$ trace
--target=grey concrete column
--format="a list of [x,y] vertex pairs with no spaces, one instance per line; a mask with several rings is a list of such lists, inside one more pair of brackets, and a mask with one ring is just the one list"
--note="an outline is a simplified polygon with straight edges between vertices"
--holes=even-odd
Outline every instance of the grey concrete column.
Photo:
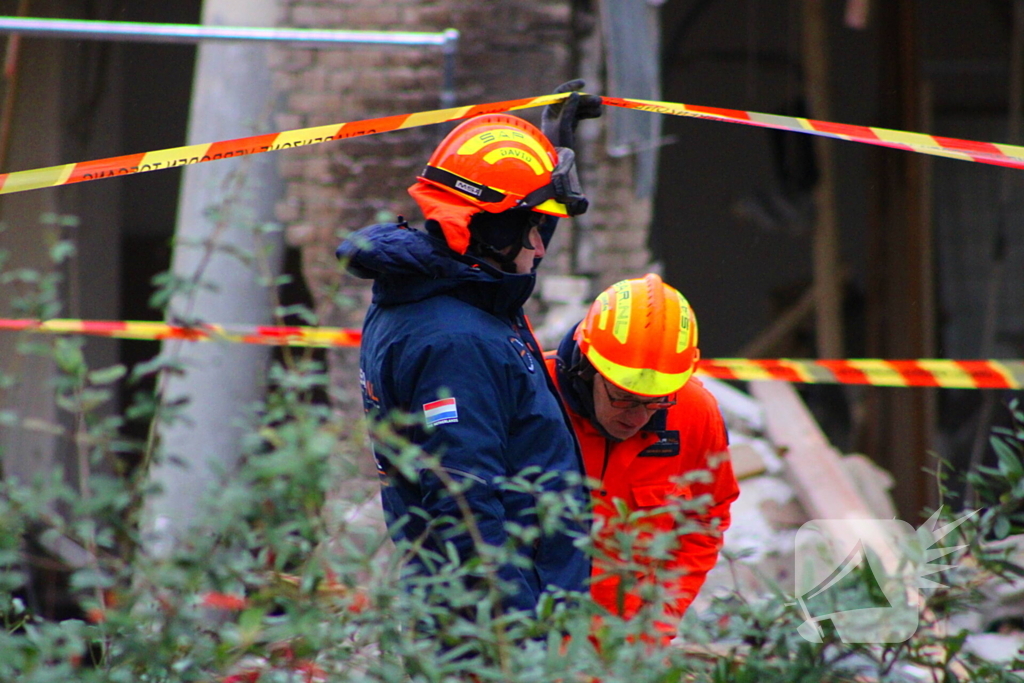
[[[274,220],[274,206],[280,192],[273,154],[261,154],[187,167],[183,179],[172,268],[177,275],[191,279],[199,270],[203,281],[213,286],[174,299],[169,315],[220,323],[265,324],[272,320],[272,298],[255,265],[243,263],[224,249],[255,253],[272,242],[274,247],[269,266],[276,274],[280,259],[280,233],[255,239],[254,227]],[[247,406],[263,395],[269,350],[234,344],[165,342],[162,353],[179,357],[187,366],[187,375],[169,379],[163,396],[167,402],[188,396],[187,420],[160,429],[162,459],[151,475],[165,492],[150,503],[150,521],[159,538],[167,540],[183,533],[194,519],[199,501],[213,483],[216,468],[234,468],[239,455],[240,423]],[[189,122],[188,144],[231,139],[271,130],[273,102],[268,46],[242,43],[209,43],[199,46]],[[277,15],[277,0],[206,0],[203,9],[203,24],[239,26],[273,26]],[[153,548],[159,552],[163,544],[159,539]]]
[[[9,151],[5,170],[38,168],[61,163],[59,129],[63,104],[59,84],[63,64],[61,51],[43,40],[24,40],[21,45],[19,82]],[[29,269],[43,273],[53,269],[40,219],[42,214],[61,211],[57,194],[49,189],[2,196],[0,200],[0,221],[5,227],[0,233],[0,249],[9,253],[4,270]],[[0,335],[0,371],[18,378],[18,384],[0,391],[0,410],[14,410],[20,419],[31,418],[40,423],[56,424],[59,418],[50,386],[54,375],[53,363],[47,358],[17,353],[19,336],[8,332]],[[0,427],[0,468],[6,476],[28,481],[35,475],[50,471],[60,464],[55,457],[56,440],[51,432],[24,428]],[[15,317],[10,302],[17,288],[9,286],[0,290],[0,317]],[[31,87],[44,83],[48,87]]]

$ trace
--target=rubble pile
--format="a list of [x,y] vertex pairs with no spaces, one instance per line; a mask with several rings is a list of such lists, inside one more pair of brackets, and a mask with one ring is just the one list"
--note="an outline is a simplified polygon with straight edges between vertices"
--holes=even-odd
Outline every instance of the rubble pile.
[[[797,530],[811,519],[866,518],[885,520],[899,517],[890,493],[894,482],[891,475],[862,454],[840,454],[831,447],[791,385],[779,382],[751,382],[751,395],[713,378],[702,377],[702,382],[717,398],[730,435],[730,452],[742,494],[732,507],[732,520],[718,564],[711,572],[693,607],[698,614],[706,609],[714,596],[735,590],[749,598],[768,593],[770,581],[788,593],[793,593]],[[1011,662],[1024,645],[1024,578],[1013,581],[991,579],[983,588],[985,599],[972,611],[941,622],[947,633],[969,632],[964,648],[991,662]],[[1009,538],[1006,542],[1016,549],[1017,563],[1024,566],[1024,537]],[[932,672],[922,669],[921,673],[929,680]]]

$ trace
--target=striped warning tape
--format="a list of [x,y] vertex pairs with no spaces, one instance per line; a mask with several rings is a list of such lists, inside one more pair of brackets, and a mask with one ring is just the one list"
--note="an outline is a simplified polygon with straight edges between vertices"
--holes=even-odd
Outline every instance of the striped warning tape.
[[91,321],[71,319],[52,319],[44,321],[20,319],[0,319],[0,330],[64,334],[75,334],[137,340],[167,340],[210,341],[285,346],[326,347],[354,347],[360,345],[361,331],[352,329],[278,326],[243,326],[208,324],[192,327],[147,321]]
[[224,141],[186,146],[25,171],[0,174],[0,194],[4,194],[179,167],[187,165],[304,146],[463,119],[482,114],[509,111],[545,105],[566,98],[567,93],[406,114],[271,133]]
[[826,360],[790,359],[755,360],[747,359],[705,359],[700,362],[699,372],[716,378],[748,381],[765,380],[781,380],[798,383],[871,385],[875,386],[934,387],[972,389],[1019,389],[1024,387],[1024,361],[1012,360],[964,360],[930,359],[903,360],[859,359]]
[[[830,360],[796,359],[753,360],[749,359],[703,359],[697,373],[726,380],[782,380],[797,383],[934,387],[972,389],[1024,389],[1024,360],[964,360],[930,359],[904,360],[858,359]],[[361,339],[361,331],[352,329],[276,326],[234,326],[210,324],[192,327],[145,321],[91,321],[68,319],[55,319],[44,321],[17,319],[0,319],[0,330],[66,334],[79,334],[137,340],[163,340],[210,341],[300,347],[357,347]]]
[[809,134],[974,162],[1024,169],[1024,147],[1006,144],[974,141],[884,128],[837,123],[811,119],[754,112],[665,102],[603,97],[603,102],[610,105],[648,112],[706,119]]
[[[178,167],[186,165],[304,146],[463,119],[480,114],[510,111],[546,105],[564,99],[569,94],[564,93],[406,114],[259,135],[231,140],[193,145],[31,170],[0,174],[0,194],[11,193]],[[1024,147],[1006,144],[974,141],[883,128],[836,123],[811,119],[677,103],[609,97],[601,97],[605,104],[639,111],[722,121],[809,134],[951,158],[1024,169]]]

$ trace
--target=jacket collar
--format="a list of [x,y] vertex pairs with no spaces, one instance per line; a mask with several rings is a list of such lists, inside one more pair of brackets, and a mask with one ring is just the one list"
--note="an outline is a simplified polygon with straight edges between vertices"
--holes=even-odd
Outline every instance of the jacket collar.
[[388,223],[371,226],[354,233],[337,248],[336,255],[346,263],[347,270],[356,277],[373,280],[373,302],[381,307],[414,302],[441,295],[449,295],[498,316],[511,317],[517,314],[532,292],[536,281],[535,274],[507,274],[473,256],[459,254],[449,248],[443,239],[401,224]]
[[559,389],[566,404],[573,413],[586,417],[592,422],[593,407],[592,400],[586,401],[582,394],[585,389],[581,382],[570,375],[569,370],[574,362],[574,356],[577,352],[577,345],[574,337],[577,325],[573,325],[563,337],[556,351],[556,372]]

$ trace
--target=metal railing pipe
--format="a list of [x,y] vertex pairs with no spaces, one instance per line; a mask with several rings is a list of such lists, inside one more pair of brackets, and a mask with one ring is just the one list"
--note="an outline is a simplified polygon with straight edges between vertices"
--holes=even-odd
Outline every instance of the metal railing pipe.
[[203,25],[30,18],[0,16],[0,33],[15,33],[26,36],[119,41],[184,43],[197,43],[208,40],[260,41],[300,43],[312,47],[339,47],[347,45],[439,46],[447,52],[458,41],[458,31],[454,29],[434,33],[424,32],[359,31],[349,30],[289,28],[236,27]]
[[297,44],[306,47],[336,48],[350,46],[440,47],[443,54],[443,70],[440,100],[443,108],[455,107],[455,65],[459,31],[451,28],[438,32],[407,32],[288,28],[234,27],[203,25],[34,18],[0,16],[0,34],[5,33],[39,37],[133,42],[197,44],[204,41],[258,41]]

